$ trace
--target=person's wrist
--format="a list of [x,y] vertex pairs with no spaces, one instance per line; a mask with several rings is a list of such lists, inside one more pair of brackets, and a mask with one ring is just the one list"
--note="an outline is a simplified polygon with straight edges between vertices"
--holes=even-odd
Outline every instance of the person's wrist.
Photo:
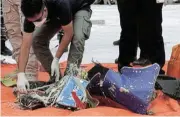
[[26,75],[25,74],[24,72],[20,72],[17,74],[19,79],[21,77]]
[[55,60],[58,61],[59,61],[59,58],[58,57],[54,57]]

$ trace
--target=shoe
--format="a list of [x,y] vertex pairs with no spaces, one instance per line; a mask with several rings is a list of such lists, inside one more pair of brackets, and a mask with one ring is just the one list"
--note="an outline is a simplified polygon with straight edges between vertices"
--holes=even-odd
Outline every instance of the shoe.
[[150,60],[142,58],[140,58],[136,60],[132,63],[134,65],[132,66],[138,65],[142,66],[146,66],[152,64]]
[[[150,60],[142,58],[138,58],[140,59],[134,61],[133,64],[133,66],[138,65],[142,66],[146,66],[152,64]],[[165,71],[162,69],[161,68],[159,74],[164,75],[165,75]]]
[[1,50],[1,55],[8,56],[12,56],[12,51],[5,46],[4,49]]
[[118,41],[114,41],[113,44],[115,46],[119,45],[120,41],[121,40],[116,40]]
[[12,56],[12,51],[8,48],[6,47],[5,42],[4,40],[1,40],[1,55],[8,56]]
[[115,59],[115,64],[118,64],[118,58]]

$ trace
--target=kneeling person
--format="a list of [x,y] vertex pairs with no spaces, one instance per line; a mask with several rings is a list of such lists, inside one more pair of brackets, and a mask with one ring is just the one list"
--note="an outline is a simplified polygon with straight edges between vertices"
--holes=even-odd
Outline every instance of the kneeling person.
[[[23,41],[20,54],[19,61],[19,70],[17,87],[22,90],[26,92],[26,85],[28,86],[29,84],[24,73],[28,58],[29,50],[32,44],[35,54],[38,59],[47,72],[52,76],[51,79],[58,81],[60,77],[59,64],[59,60],[68,44],[71,42],[70,51],[69,51],[67,68],[66,70],[67,72],[68,67],[71,63],[75,63],[79,67],[81,63],[83,56],[84,51],[85,41],[89,38],[92,25],[90,20],[92,12],[90,6],[95,0],[22,0],[21,5],[21,10],[25,17],[24,26]],[[62,27],[64,35],[60,43],[57,51],[54,58],[51,53],[49,48],[49,44],[50,40]],[[45,23],[42,24],[41,27],[35,30],[34,22],[42,21],[45,17],[46,19]]]

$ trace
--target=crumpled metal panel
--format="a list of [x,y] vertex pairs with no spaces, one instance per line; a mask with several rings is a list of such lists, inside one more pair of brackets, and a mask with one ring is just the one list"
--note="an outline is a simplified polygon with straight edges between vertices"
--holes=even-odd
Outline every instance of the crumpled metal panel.
[[[82,91],[80,90],[79,85],[78,87],[74,80],[75,77],[72,76],[68,78],[68,80],[63,88],[63,89],[58,97],[56,101],[56,103],[64,106],[73,107],[75,108],[76,106],[76,104],[73,98],[71,93],[73,92],[71,91],[75,91],[76,93],[76,94],[81,101],[84,95]],[[81,79],[80,78],[80,82],[85,89],[89,82],[85,80]]]
[[124,67],[122,68],[122,72],[121,74],[110,69],[106,72],[104,73],[99,71],[105,67],[102,67],[98,69],[97,68],[97,72],[93,72],[94,75],[89,84],[87,88],[92,95],[100,95],[111,98],[113,100],[123,105],[132,111],[138,113],[142,114],[146,114],[148,105],[152,99],[155,83],[160,70],[160,69],[159,65],[155,63],[155,64],[146,67],[136,68],[128,67]]
[[137,68],[127,67],[122,68],[122,74],[115,73],[114,71],[110,70],[108,71],[106,75],[102,86],[104,91],[108,91],[111,97],[112,98],[121,104],[122,104],[131,110],[137,113],[146,114],[148,105],[150,102],[152,98],[155,84],[157,76],[158,76],[160,68],[158,64],[153,64],[153,65],[141,68]]

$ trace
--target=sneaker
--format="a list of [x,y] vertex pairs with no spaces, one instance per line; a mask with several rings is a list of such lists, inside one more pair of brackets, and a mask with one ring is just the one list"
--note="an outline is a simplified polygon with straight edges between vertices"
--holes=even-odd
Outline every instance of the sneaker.
[[115,46],[119,45],[120,41],[121,40],[117,40],[113,42],[114,47]]

